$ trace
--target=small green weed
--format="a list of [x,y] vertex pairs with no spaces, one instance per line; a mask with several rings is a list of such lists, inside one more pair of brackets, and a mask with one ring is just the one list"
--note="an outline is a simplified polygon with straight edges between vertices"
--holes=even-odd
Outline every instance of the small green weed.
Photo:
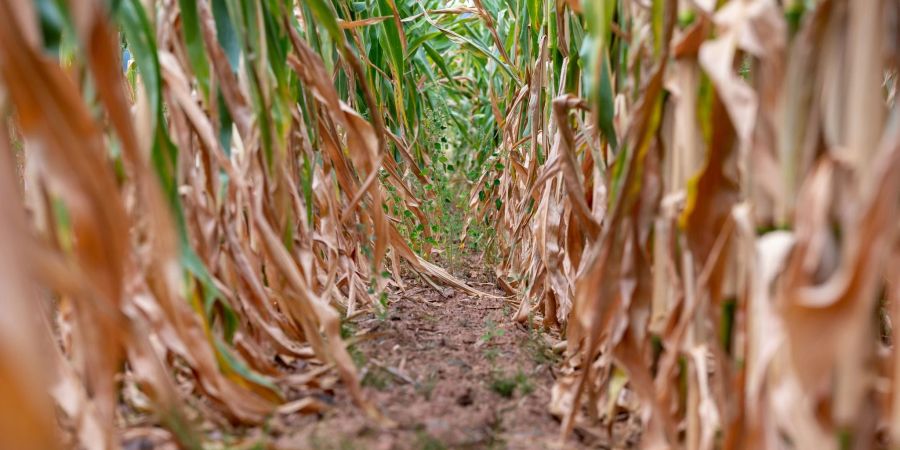
[[559,362],[560,356],[554,352],[552,348],[548,345],[543,336],[543,332],[539,326],[529,327],[529,333],[528,337],[520,342],[522,349],[525,350],[536,363],[546,365],[553,365]]
[[517,383],[514,377],[496,376],[492,380],[490,386],[491,390],[505,398],[511,398],[514,394]]
[[357,347],[354,345],[350,345],[347,350],[356,367],[360,369],[364,367],[367,361],[365,354]]
[[529,378],[525,373],[520,370],[516,375],[516,379],[520,394],[524,396],[530,395],[533,391],[534,387]]
[[523,371],[519,370],[513,375],[506,375],[499,372],[494,372],[491,377],[490,386],[491,390],[505,398],[512,398],[517,388],[521,396],[526,396],[533,392],[534,387],[529,378]]
[[356,328],[354,324],[345,319],[341,321],[341,325],[340,330],[341,338],[345,340],[353,336],[356,332]]
[[416,448],[422,450],[445,450],[446,448],[443,442],[423,430],[416,431]]
[[490,342],[494,338],[503,336],[506,331],[498,327],[496,323],[489,319],[485,323],[486,328],[485,332],[480,338],[481,341],[486,344]]
[[491,362],[495,362],[501,351],[497,348],[489,348],[484,350],[484,355],[487,360]]
[[361,382],[363,386],[371,387],[380,390],[384,390],[391,386],[391,375],[384,370],[376,367],[366,373]]
[[379,296],[378,303],[375,309],[375,314],[379,321],[384,321],[388,319],[389,313],[389,307],[390,305],[387,292],[381,292]]

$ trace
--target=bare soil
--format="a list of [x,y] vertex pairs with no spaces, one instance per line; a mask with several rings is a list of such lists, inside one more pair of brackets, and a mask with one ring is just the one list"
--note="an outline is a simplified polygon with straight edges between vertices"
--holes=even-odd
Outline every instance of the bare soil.
[[[388,312],[384,314],[367,313],[356,318],[348,328],[355,330],[351,352],[363,375],[363,384],[379,409],[398,425],[393,428],[381,427],[365,417],[339,385],[335,387],[332,407],[318,416],[292,416],[272,425],[270,432],[276,447],[287,449],[510,449],[587,448],[574,438],[564,445],[559,444],[559,422],[550,415],[547,408],[554,379],[553,368],[559,357],[550,348],[553,338],[509,321],[515,306],[502,299],[473,297],[450,289],[436,290],[420,279],[406,280],[406,290],[391,294]],[[501,295],[480,268],[467,267],[467,283],[490,294]]]

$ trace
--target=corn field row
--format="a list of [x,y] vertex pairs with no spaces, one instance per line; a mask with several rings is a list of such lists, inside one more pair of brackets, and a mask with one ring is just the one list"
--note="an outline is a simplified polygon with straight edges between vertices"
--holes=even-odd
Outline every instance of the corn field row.
[[[186,449],[208,444],[200,422],[259,426],[280,407],[311,414],[328,407],[302,392],[334,372],[359,408],[379,427],[395,425],[369,398],[340,333],[343,319],[385,309],[387,293],[404,290],[403,271],[474,296],[488,296],[450,273],[434,256],[471,244],[496,273],[496,282],[518,309],[508,319],[560,335],[567,343],[548,409],[560,422],[560,440],[610,424],[620,410],[637,415],[642,424],[641,448],[732,449],[894,448],[900,445],[900,359],[890,327],[900,321],[900,119],[896,99],[900,78],[900,3],[892,0],[45,0],[0,0],[0,274],[0,449],[119,448],[124,429],[120,405],[149,416]],[[451,230],[447,194],[460,198],[466,227]],[[304,370],[285,377],[277,359],[305,360]]]

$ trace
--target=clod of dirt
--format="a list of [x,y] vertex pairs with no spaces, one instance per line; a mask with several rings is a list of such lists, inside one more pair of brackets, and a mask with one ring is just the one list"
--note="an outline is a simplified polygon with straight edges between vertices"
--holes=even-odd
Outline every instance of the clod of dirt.
[[467,389],[465,392],[456,399],[457,404],[461,406],[467,406],[472,405],[474,401],[473,398],[471,389]]

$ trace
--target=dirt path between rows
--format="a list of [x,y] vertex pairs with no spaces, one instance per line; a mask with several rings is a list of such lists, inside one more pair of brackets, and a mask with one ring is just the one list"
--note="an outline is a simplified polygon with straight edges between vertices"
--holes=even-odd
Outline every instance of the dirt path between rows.
[[[386,313],[363,312],[344,322],[341,329],[368,396],[381,413],[397,425],[387,428],[368,417],[354,403],[332,367],[302,359],[275,358],[285,373],[278,379],[287,401],[262,426],[229,428],[216,421],[204,421],[203,429],[209,449],[252,450],[346,450],[555,449],[634,449],[642,427],[636,417],[619,410],[611,427],[602,424],[588,429],[577,426],[565,444],[559,442],[560,422],[550,414],[548,407],[562,356],[552,349],[561,347],[558,333],[538,331],[509,320],[518,306],[508,299],[473,296],[448,288],[438,288],[419,278],[404,278],[405,289],[390,288]],[[134,425],[123,433],[122,440],[124,450],[178,449],[172,434],[157,426],[141,426],[139,422],[154,419],[137,417]],[[471,256],[453,271],[471,286],[491,295],[502,296],[491,275]]]
[[[529,449],[558,448],[559,422],[550,415],[547,408],[554,380],[553,368],[559,357],[551,349],[553,338],[509,322],[514,306],[500,299],[478,298],[449,289],[439,292],[419,279],[406,280],[406,290],[391,295],[388,313],[379,315],[367,313],[350,322],[346,328],[353,333],[351,354],[361,370],[364,385],[379,409],[399,425],[393,429],[384,429],[367,420],[338,385],[332,398],[333,406],[318,416],[295,416],[271,429],[278,448],[327,449]],[[483,274],[469,277],[466,282],[486,292],[501,295]],[[563,448],[587,448],[574,438]]]

